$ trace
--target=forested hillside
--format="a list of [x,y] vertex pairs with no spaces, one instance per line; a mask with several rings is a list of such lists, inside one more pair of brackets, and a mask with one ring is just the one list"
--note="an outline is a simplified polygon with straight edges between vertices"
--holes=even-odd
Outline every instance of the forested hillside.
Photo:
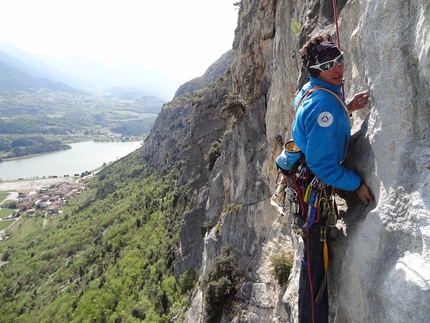
[[[193,200],[185,186],[177,187],[178,168],[174,167],[167,173],[152,173],[141,157],[141,150],[133,153],[101,171],[97,177],[87,183],[87,188],[79,198],[70,201],[62,214],[52,219],[47,227],[40,226],[36,232],[22,239],[0,243],[1,257],[0,279],[2,283],[0,287],[0,317],[3,322],[140,322],[144,319],[148,322],[166,322],[171,319],[175,309],[184,308],[187,304],[186,292],[192,287],[193,281],[188,279],[188,272],[178,284],[173,274],[173,264],[177,247],[181,215],[189,208]],[[26,221],[12,234],[19,237]],[[26,218],[29,224],[34,219]]]
[[[0,243],[0,299],[3,305],[0,309],[0,318],[6,322],[169,322],[173,320],[184,322],[194,287],[198,280],[198,272],[191,267],[178,272],[176,268],[180,231],[187,214],[196,205],[195,189],[183,181],[183,164],[180,160],[179,152],[195,134],[191,135],[192,128],[185,126],[178,132],[174,132],[175,122],[181,124],[181,120],[165,118],[174,111],[182,114],[184,124],[194,124],[193,118],[199,118],[205,100],[226,96],[226,86],[228,81],[224,79],[229,65],[218,62],[217,68],[209,69],[211,80],[218,80],[214,83],[206,82],[203,77],[197,81],[198,85],[189,84],[197,91],[179,96],[164,106],[159,118],[170,123],[170,128],[164,128],[163,133],[169,136],[175,136],[175,147],[165,151],[162,160],[155,159],[161,147],[156,135],[161,129],[153,129],[151,133],[155,141],[145,140],[146,154],[140,149],[106,167],[86,183],[86,187],[81,195],[68,201],[62,213],[50,218],[46,226],[47,218],[27,216],[14,226],[9,239]],[[208,165],[211,159],[215,160],[219,155],[212,155],[202,161],[202,172],[209,175]],[[205,227],[199,226],[196,233],[203,236]],[[186,114],[193,105],[197,107],[193,114]],[[220,304],[214,302],[216,311]],[[215,293],[212,300],[218,300]],[[221,118],[216,124],[224,122]]]

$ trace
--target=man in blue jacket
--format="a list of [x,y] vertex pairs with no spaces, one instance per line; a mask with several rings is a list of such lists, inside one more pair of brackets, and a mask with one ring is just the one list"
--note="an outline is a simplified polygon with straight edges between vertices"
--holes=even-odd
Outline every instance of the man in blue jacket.
[[[342,97],[342,88],[344,68],[344,55],[332,40],[331,35],[316,35],[304,45],[300,51],[302,58],[303,65],[310,74],[310,81],[304,85],[295,100],[296,112],[292,133],[295,143],[305,155],[306,163],[312,174],[324,183],[332,187],[348,191],[355,191],[362,202],[367,205],[373,198],[368,187],[358,175],[352,171],[345,168],[341,163],[345,158],[350,139],[350,124],[349,119],[351,112],[365,107],[368,102],[368,96],[366,92],[359,93],[346,105]],[[315,299],[325,276],[324,259],[324,247],[321,237],[321,227],[323,220],[319,224],[314,223],[304,234],[303,238],[305,246],[300,275],[299,288],[299,323],[328,323],[328,299],[327,288],[325,288],[323,295],[319,295],[317,303]]]

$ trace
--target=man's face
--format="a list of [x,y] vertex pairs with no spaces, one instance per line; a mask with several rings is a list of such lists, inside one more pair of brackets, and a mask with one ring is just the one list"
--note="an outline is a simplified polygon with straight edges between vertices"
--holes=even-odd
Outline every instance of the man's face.
[[342,62],[339,66],[336,62],[331,70],[325,71],[320,71],[320,73],[318,77],[322,80],[330,84],[337,86],[342,84],[343,78],[344,68],[344,63]]

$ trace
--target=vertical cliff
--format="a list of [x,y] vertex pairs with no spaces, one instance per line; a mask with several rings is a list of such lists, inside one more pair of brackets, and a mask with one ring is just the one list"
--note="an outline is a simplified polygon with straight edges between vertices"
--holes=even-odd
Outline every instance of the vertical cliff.
[[[307,79],[302,69],[298,50],[309,37],[322,31],[335,32],[332,1],[309,1],[241,0],[231,68],[219,86],[208,92],[197,102],[189,102],[180,108],[163,112],[146,143],[147,156],[158,143],[153,134],[169,139],[170,145],[161,144],[165,156],[176,156],[174,160],[182,162],[183,170],[181,185],[188,185],[194,192],[195,208],[184,216],[176,267],[178,277],[190,267],[201,271],[200,283],[192,298],[187,322],[204,322],[204,305],[206,292],[204,278],[225,246],[231,246],[230,255],[237,261],[238,291],[232,307],[225,309],[222,322],[297,322],[297,268],[302,246],[300,240],[291,233],[288,216],[280,217],[268,201],[274,188],[276,172],[274,162],[282,147],[282,142],[290,137],[293,99],[297,90]],[[430,57],[430,5],[427,0],[360,0],[338,0],[340,43],[346,57],[345,70],[345,95],[348,101],[356,92],[368,90],[372,101],[367,108],[354,114],[352,120],[353,138],[349,156],[345,162],[365,179],[375,196],[375,202],[365,208],[353,194],[342,193],[344,214],[331,234],[330,282],[331,322],[424,322],[430,313],[430,210],[430,127]],[[280,286],[271,274],[271,256],[295,250],[295,263],[287,288]],[[207,167],[211,148],[217,147],[219,142],[220,149],[213,167]],[[185,139],[178,144],[178,133],[172,132],[181,123]]]

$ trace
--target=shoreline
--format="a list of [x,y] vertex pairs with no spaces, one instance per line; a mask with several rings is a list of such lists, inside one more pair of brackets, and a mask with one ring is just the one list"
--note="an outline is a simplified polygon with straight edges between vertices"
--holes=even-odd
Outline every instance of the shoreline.
[[8,158],[0,157],[0,163],[10,161],[19,160],[36,157],[39,156],[55,152],[58,152],[72,149],[71,144],[75,144],[77,143],[93,141],[94,142],[133,142],[138,141],[142,143],[144,141],[142,140],[103,140],[89,139],[87,140],[73,141],[69,143],[66,144],[69,148],[50,151],[41,153],[22,156],[18,157],[14,157]]
[[50,151],[49,151],[42,153],[28,155],[16,157],[6,158],[0,158],[0,162],[6,162],[10,161],[19,160],[36,157],[39,156],[55,152],[57,152],[72,149],[72,147],[68,144],[67,144],[70,148],[65,149],[61,149]]
[[[50,153],[51,152],[47,152],[45,153],[36,154],[23,156],[18,157],[4,158],[0,159],[0,162],[5,162],[24,159],[35,157],[48,153]],[[55,152],[54,150],[53,152]]]

